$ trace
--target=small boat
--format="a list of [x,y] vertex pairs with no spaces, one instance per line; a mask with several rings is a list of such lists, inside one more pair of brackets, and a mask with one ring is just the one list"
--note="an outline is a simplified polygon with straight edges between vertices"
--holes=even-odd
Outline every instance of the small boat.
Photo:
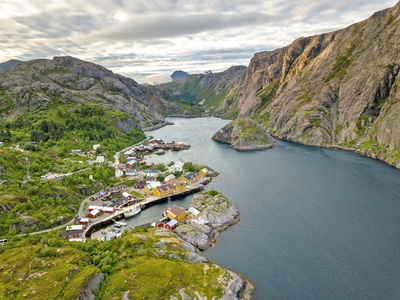
[[141,208],[140,205],[136,205],[138,206],[134,206],[134,207],[129,209],[124,212],[124,216],[125,218],[129,218],[134,216],[141,212]]
[[157,155],[161,155],[165,154],[165,151],[163,150],[159,150],[154,153]]
[[170,211],[170,209],[172,208],[168,207],[163,211],[163,216],[166,217],[167,216],[169,211]]

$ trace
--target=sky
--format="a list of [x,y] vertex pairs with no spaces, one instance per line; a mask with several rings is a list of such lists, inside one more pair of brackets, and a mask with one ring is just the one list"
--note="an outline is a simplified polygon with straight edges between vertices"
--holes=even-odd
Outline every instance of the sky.
[[307,0],[146,0],[0,0],[0,63],[12,59],[27,60],[68,55],[99,64],[119,74],[130,77],[141,83],[148,83],[152,84],[170,81],[172,72],[176,70],[182,70],[189,73],[220,72],[234,65],[248,65],[254,54],[261,51],[272,50],[288,45],[297,38],[340,29],[367,18],[375,12],[396,5],[396,0]]

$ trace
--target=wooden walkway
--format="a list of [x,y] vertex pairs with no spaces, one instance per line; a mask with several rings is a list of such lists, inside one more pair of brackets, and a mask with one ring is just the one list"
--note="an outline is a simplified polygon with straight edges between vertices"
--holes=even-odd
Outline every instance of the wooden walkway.
[[[188,189],[183,192],[171,195],[160,197],[151,196],[139,202],[135,201],[136,205],[139,203],[142,210],[152,206],[158,203],[168,202],[168,198],[174,199],[198,192],[204,189],[204,185],[198,183],[198,184],[191,185]],[[83,237],[89,238],[92,233],[110,224],[114,223],[118,223],[117,221],[124,218],[124,212],[132,207],[130,206],[124,206],[112,214],[93,223],[88,226],[83,233]]]

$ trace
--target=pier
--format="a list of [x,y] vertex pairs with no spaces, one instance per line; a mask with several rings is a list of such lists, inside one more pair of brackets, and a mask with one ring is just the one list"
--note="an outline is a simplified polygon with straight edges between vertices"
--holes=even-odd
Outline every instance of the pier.
[[[108,216],[89,225],[85,230],[82,235],[87,238],[89,238],[93,232],[97,231],[104,227],[114,223],[120,224],[124,226],[127,224],[119,221],[119,220],[124,219],[124,211],[130,209],[130,206],[126,206],[127,202],[124,207],[121,208],[112,214]],[[170,197],[171,200],[175,199],[198,192],[204,189],[204,185],[197,183],[199,184],[194,184],[189,187],[185,191],[171,195],[160,197],[151,196],[147,198],[140,201],[139,203],[142,210],[150,207],[156,204],[160,203],[167,202]],[[137,199],[129,203],[138,203]]]

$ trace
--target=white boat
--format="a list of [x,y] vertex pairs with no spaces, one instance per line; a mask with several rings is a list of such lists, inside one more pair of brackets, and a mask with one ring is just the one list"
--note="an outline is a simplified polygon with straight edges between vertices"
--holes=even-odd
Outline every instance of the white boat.
[[141,212],[141,208],[140,205],[136,205],[138,206],[135,206],[129,209],[124,212],[124,216],[125,218],[129,218],[134,216]]

